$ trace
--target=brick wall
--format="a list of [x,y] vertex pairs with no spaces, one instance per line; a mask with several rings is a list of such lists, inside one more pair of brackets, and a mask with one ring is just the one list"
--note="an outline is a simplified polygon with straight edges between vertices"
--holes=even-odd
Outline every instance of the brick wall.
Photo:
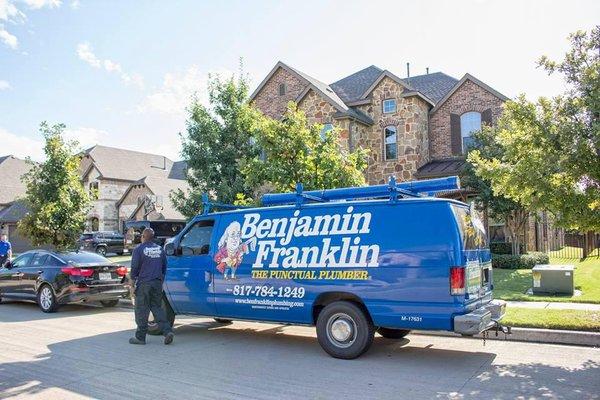
[[[295,101],[298,97],[308,85],[297,77],[284,69],[280,67],[263,87],[253,100],[253,104],[265,114],[273,118],[279,119],[285,111],[288,103],[291,101]],[[286,91],[285,95],[279,95],[279,87],[282,82],[286,85]]]
[[494,123],[502,112],[503,101],[488,91],[469,80],[466,80],[461,87],[457,89],[447,101],[437,110],[430,116],[429,129],[430,140],[429,147],[431,159],[438,159],[456,156],[452,154],[451,145],[450,115],[453,114],[461,115],[470,111],[483,112],[488,109],[492,109],[492,118]]

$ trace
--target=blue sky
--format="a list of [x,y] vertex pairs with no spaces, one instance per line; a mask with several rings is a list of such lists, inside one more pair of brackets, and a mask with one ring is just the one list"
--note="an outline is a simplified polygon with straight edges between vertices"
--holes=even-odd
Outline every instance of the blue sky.
[[0,0],[0,153],[41,158],[41,138],[37,130],[41,121],[66,123],[69,137],[78,139],[83,146],[100,144],[164,154],[177,160],[180,146],[178,132],[185,130],[185,107],[194,91],[202,99],[206,99],[205,86],[208,73],[230,74],[237,71],[241,56],[254,88],[277,62],[281,60],[328,84],[372,64],[388,69],[401,77],[406,76],[406,62],[411,62],[411,76],[440,70],[459,79],[467,71],[511,98],[525,92],[530,99],[559,94],[565,88],[559,78],[550,78],[534,64],[542,53],[558,59],[568,49],[567,34],[579,29],[590,29],[600,21],[600,1],[351,1],[174,1]]

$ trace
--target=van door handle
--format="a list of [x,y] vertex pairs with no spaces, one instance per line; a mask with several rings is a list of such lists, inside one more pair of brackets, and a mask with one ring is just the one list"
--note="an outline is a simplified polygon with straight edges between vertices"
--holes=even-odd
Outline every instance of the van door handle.
[[37,273],[39,274],[41,274],[45,271],[41,270],[38,270]]

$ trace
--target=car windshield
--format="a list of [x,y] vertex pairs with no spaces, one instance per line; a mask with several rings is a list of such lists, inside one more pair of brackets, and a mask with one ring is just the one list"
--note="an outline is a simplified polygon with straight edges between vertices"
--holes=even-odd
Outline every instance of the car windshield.
[[64,261],[69,264],[79,264],[102,263],[112,263],[108,259],[104,257],[94,253],[86,252],[67,252],[63,253],[59,253],[59,257]]

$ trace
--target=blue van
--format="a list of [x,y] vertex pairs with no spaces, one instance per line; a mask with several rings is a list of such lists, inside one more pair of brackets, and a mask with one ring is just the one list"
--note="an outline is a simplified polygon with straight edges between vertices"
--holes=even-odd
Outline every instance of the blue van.
[[376,331],[385,338],[402,338],[412,330],[445,330],[471,336],[493,328],[499,329],[506,303],[492,299],[492,279],[491,258],[483,226],[465,203],[429,196],[438,191],[458,188],[458,177],[432,180],[398,183],[391,179],[389,185],[304,192],[300,185],[296,193],[268,194],[262,200],[264,207],[240,209],[211,213],[207,202],[204,214],[195,217],[165,248],[168,258],[168,267],[164,287],[164,306],[172,324],[177,314],[211,316],[222,322],[234,319],[316,326],[318,341],[325,351],[334,357],[348,359],[356,358],[369,349]]

